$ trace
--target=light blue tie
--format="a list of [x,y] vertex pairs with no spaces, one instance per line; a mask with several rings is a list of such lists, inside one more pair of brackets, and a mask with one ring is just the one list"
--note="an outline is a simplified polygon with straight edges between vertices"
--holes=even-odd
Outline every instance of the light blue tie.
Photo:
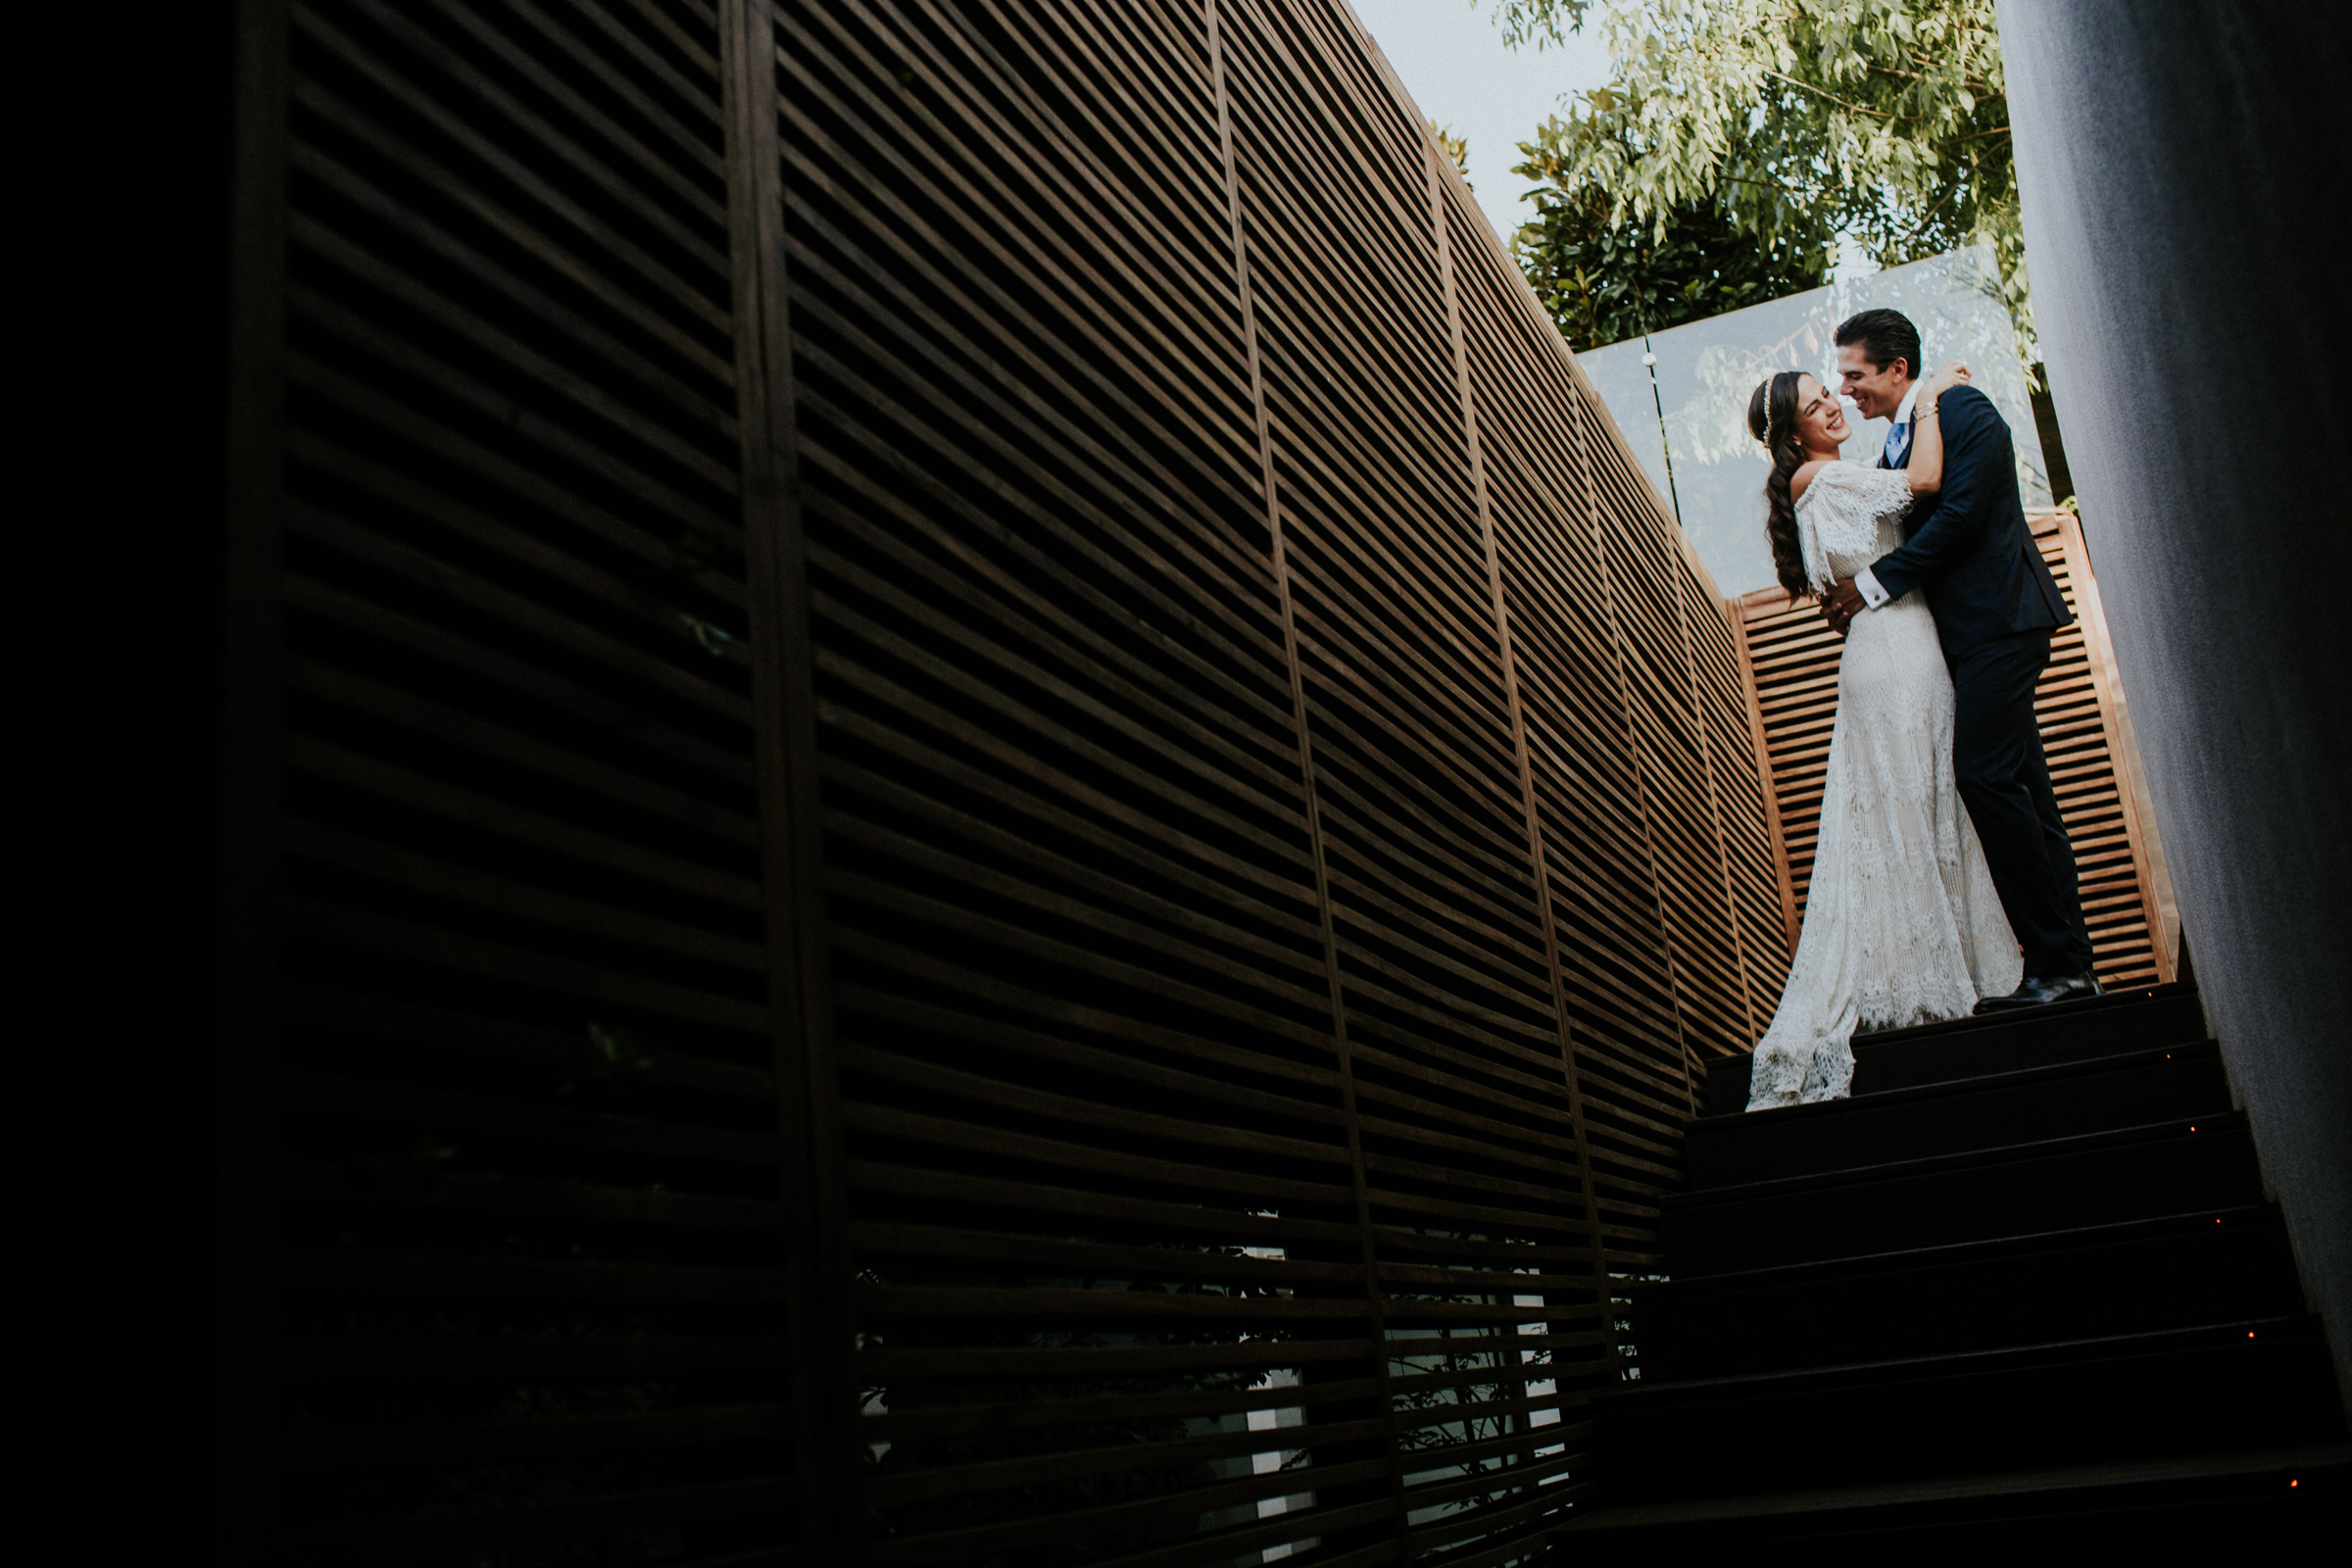
[[1885,450],[1885,460],[1887,466],[1892,468],[1901,466],[1910,444],[1911,426],[1909,420],[1889,427]]

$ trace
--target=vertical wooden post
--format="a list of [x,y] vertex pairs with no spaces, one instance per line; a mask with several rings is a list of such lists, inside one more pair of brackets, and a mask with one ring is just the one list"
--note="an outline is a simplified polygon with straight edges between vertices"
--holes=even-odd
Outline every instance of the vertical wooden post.
[[[1492,617],[1522,802],[1531,873],[1547,965],[1588,1239],[1592,1254],[1597,1304],[1604,1322],[1610,1314],[1607,1260],[1590,1157],[1581,1082],[1569,1013],[1563,959],[1551,891],[1499,555],[1479,434],[1478,406],[1470,377],[1458,284],[1445,214],[1444,154],[1424,130],[1424,147],[1429,202],[1465,444],[1486,566]],[[1617,1351],[1611,1335],[1611,1360]]]
[[[1610,628],[1610,657],[1625,723],[1625,750],[1633,770],[1647,874],[1659,926],[1662,962],[1668,988],[1668,1002],[1675,1028],[1675,1045],[1685,1086],[1687,1109],[1694,1117],[1699,1109],[1688,1032],[1684,1025],[1682,988],[1673,922],[1666,905],[1653,826],[1650,790],[1646,780],[1649,767],[1635,722],[1635,699],[1627,666],[1624,624],[1618,611],[1614,581],[1608,563],[1607,542],[1595,494],[1591,528],[1597,576],[1602,589],[1602,610]],[[1592,416],[1590,407],[1580,404],[1578,425],[1580,448]]]
[[1230,100],[1226,84],[1219,0],[1204,0],[1202,9],[1228,213],[1234,271],[1264,507],[1294,717],[1332,1024],[1332,1041],[1338,1069],[1369,1324],[1376,1347],[1375,1370],[1387,1461],[1384,1487],[1396,1507],[1396,1535],[1401,1541],[1406,1531],[1405,1463],[1393,1391],[1385,1304],[1370,1207],[1370,1193],[1348,1026],[1296,615],[1289,574],[1284,526],[1258,339]]
[[1776,865],[1788,955],[1792,959],[1800,931],[1786,833],[1779,805],[1779,786],[1775,777],[1761,707],[1760,694],[1747,628],[1750,596],[1725,602],[1743,682],[1747,715],[1763,796],[1767,826]]
[[722,0],[721,39],[746,561],[777,1110],[786,1155],[782,1198],[792,1388],[803,1427],[797,1446],[801,1553],[810,1562],[846,1563],[858,1555],[860,1519],[853,1314],[821,861],[812,640],[797,477],[793,373],[776,84],[776,36],[771,0]]
[[[1753,985],[1734,893],[1727,838],[1724,828],[1721,796],[1700,690],[1694,635],[1690,620],[1690,579],[1700,568],[1686,537],[1682,539],[1682,566],[1675,578],[1677,620],[1690,689],[1690,707],[1706,789],[1726,915],[1732,938],[1751,1052],[1761,1034],[1761,1026],[1756,1015]],[[1707,602],[1720,608],[1721,601],[1709,593]]]
[[2062,554],[2074,588],[2106,748],[2114,774],[2148,930],[2159,984],[2177,979],[2179,917],[2144,775],[2107,628],[2103,608],[2079,519],[2069,513],[2053,514]]

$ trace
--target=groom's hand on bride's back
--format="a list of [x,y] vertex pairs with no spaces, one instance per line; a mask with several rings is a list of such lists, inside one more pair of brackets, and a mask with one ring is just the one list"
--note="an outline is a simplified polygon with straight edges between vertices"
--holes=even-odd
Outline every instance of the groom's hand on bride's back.
[[1823,619],[1840,638],[1848,634],[1852,618],[1863,607],[1864,602],[1860,591],[1849,577],[1834,580],[1822,597],[1820,610]]

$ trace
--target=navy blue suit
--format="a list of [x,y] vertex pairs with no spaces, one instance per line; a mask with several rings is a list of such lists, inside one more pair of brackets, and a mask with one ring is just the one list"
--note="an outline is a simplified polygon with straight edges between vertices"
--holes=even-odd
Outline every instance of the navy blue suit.
[[1906,520],[1906,542],[1872,564],[1871,572],[1891,599],[1922,591],[1934,614],[1955,692],[1955,776],[2023,956],[2026,975],[2045,979],[2088,973],[2093,954],[2082,914],[2072,847],[2052,790],[2033,700],[2037,680],[2048,661],[2051,633],[2073,618],[2031,534],[2016,482],[2013,435],[1988,398],[1970,387],[1954,387],[1937,400],[1945,456],[1940,493],[1918,504]]

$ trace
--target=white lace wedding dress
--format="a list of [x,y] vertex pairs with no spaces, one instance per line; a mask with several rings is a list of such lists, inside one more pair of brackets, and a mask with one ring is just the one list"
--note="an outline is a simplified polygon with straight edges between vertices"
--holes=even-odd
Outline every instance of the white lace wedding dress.
[[[1982,995],[2007,993],[2021,981],[2022,959],[1953,778],[1953,692],[1929,608],[1917,592],[1855,617],[1838,665],[1838,701],[1828,760],[1819,840],[1799,944],[1779,1008],[1754,1054],[1748,1110],[1845,1097],[1854,1071],[1849,1038],[1860,1028],[1892,1028],[1969,1014]],[[1807,575],[1817,587],[1853,575],[1903,541],[1899,524],[1912,501],[1903,473],[1838,462],[1823,467],[1795,504]]]

